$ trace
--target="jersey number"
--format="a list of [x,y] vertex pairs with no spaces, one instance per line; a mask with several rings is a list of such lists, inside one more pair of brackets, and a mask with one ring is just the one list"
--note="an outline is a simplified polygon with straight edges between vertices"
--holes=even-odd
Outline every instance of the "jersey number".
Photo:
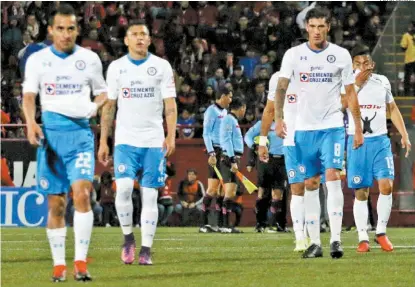
[[385,161],[386,159],[388,169],[392,169],[393,171],[394,167],[393,157],[385,157]]
[[91,167],[91,153],[87,152],[82,152],[84,153],[78,153],[77,156],[78,157],[76,160],[75,167],[78,168],[83,168],[90,169]]
[[335,143],[334,146],[334,154],[336,157],[340,157],[341,153],[341,145],[339,143]]

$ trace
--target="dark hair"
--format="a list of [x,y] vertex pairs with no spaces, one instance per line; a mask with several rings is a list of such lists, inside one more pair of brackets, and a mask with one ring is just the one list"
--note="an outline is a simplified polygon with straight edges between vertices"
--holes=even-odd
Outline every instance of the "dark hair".
[[321,7],[317,7],[308,11],[305,18],[306,24],[311,19],[319,19],[324,18],[327,24],[329,24],[331,21],[331,14],[329,10],[325,8]]
[[71,16],[73,16],[72,15],[76,17],[76,12],[74,8],[71,5],[67,4],[61,4],[53,14],[51,18],[50,19],[50,25],[52,26],[54,23],[54,19],[56,15]]
[[352,59],[357,56],[361,56],[366,55],[371,56],[370,51],[367,47],[355,47],[351,52]]
[[132,20],[128,22],[127,31],[132,27],[135,26],[145,26],[147,29],[149,33],[150,36],[150,30],[145,21],[141,20]]
[[231,103],[230,104],[229,109],[232,110],[237,110],[246,105],[245,100],[240,97],[237,97],[233,98]]
[[232,91],[227,88],[228,87],[222,86],[224,87],[220,87],[218,92],[216,94],[216,99],[218,100],[224,95],[229,95]]
[[198,174],[196,170],[197,169],[192,168],[188,168],[190,169],[187,169],[186,173],[189,174],[190,173],[194,173],[196,176]]

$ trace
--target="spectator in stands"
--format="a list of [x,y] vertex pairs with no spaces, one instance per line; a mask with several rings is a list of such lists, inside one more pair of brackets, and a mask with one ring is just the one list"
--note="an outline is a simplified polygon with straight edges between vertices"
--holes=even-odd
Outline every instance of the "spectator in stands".
[[401,42],[401,46],[405,53],[405,68],[404,83],[404,87],[405,97],[410,95],[415,96],[415,82],[412,80],[412,95],[411,92],[411,75],[415,75],[415,21],[412,21],[408,28],[408,32],[403,35]]
[[181,128],[181,126],[193,125],[197,122],[196,121],[193,115],[191,115],[189,111],[187,109],[183,109],[178,119],[177,123],[179,135],[179,138],[186,139],[191,139],[195,136],[195,132],[194,128],[189,127],[185,128]]
[[210,77],[214,76],[215,72],[217,69],[218,65],[215,59],[213,59],[211,54],[209,52],[205,52],[203,53],[202,68],[202,78],[205,80],[209,79]]
[[85,48],[89,49],[98,54],[106,50],[103,44],[99,41],[98,40],[98,31],[96,30],[91,30],[88,35],[88,38],[86,38],[82,41],[81,46]]
[[[11,177],[10,166],[10,164],[5,155],[3,151],[1,151],[1,186],[15,187],[13,186],[15,186],[13,181]],[[3,111],[1,111],[2,121],[2,125],[3,123]]]
[[375,47],[378,38],[381,34],[382,33],[380,25],[380,19],[378,15],[373,15],[370,19],[366,25],[364,30],[363,37],[371,50]]
[[235,92],[240,92],[245,95],[249,88],[250,82],[248,78],[244,76],[244,74],[243,67],[240,65],[236,65],[233,71],[233,73],[230,77],[230,81],[233,87]]
[[219,92],[219,89],[225,85],[226,81],[224,77],[224,72],[222,68],[218,68],[215,72],[215,76],[208,79],[207,84],[209,86],[213,87],[213,88],[215,92]]
[[273,71],[271,64],[269,62],[269,58],[267,54],[263,54],[260,59],[260,63],[257,64],[254,71],[254,77],[256,78],[260,77],[259,76],[260,71],[264,69],[268,74],[269,75],[270,75],[274,72]]
[[244,75],[249,79],[253,79],[254,75],[254,70],[259,61],[259,57],[257,56],[255,51],[253,47],[248,47],[247,51],[245,56],[240,58],[239,63],[241,65],[244,67]]
[[115,206],[115,196],[116,190],[113,186],[113,179],[111,173],[107,171],[104,171],[101,176],[100,187],[100,202],[103,209],[103,225],[107,227],[111,227],[115,220],[116,215]]
[[192,94],[192,88],[190,85],[190,81],[186,79],[185,79],[182,85],[177,97],[178,101],[178,109],[180,113],[185,109],[189,111],[192,115],[193,114],[197,111],[197,102],[198,100],[196,94],[193,92]]
[[172,178],[176,175],[176,170],[174,164],[169,161],[166,164],[166,177],[165,186],[159,189],[158,203],[159,217],[158,221],[161,226],[166,226],[169,217],[172,213],[174,209],[173,204],[172,191]]
[[38,36],[40,31],[39,30],[40,28],[39,23],[38,23],[34,14],[31,14],[27,16],[27,21],[26,32],[28,32],[32,39],[35,40],[36,40]]
[[179,214],[181,218],[182,225],[186,226],[189,222],[190,218],[196,214],[198,221],[201,214],[201,210],[202,202],[205,191],[203,184],[197,179],[197,171],[194,169],[188,169],[186,179],[182,180],[179,185],[178,192],[178,196],[180,201],[175,208],[175,212]]
[[6,55],[12,55],[17,56],[19,51],[23,48],[23,43],[22,32],[20,28],[18,26],[18,22],[17,17],[13,16],[9,18],[9,24],[7,28],[2,32],[2,49],[4,49],[6,53]]

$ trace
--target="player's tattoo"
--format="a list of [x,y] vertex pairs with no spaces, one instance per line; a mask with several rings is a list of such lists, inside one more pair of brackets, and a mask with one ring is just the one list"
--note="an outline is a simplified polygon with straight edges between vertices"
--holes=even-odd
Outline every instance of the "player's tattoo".
[[168,136],[175,137],[176,132],[177,120],[177,107],[176,103],[175,98],[168,98],[164,100],[165,112],[164,111],[167,124]]
[[352,115],[354,122],[356,126],[356,130],[361,130],[361,113],[357,95],[353,84],[351,85],[345,86],[345,88],[348,100],[348,107]]
[[101,124],[101,141],[107,141],[107,139],[111,132],[112,126],[114,119],[116,107],[115,101],[113,100],[109,100],[104,106],[102,111]]
[[274,112],[275,108],[274,107],[274,103],[268,100],[264,110],[263,112],[262,119],[260,135],[263,136],[267,136],[270,128],[272,124],[274,116]]
[[171,116],[171,115],[176,113],[176,109],[174,108],[168,108],[170,109],[166,109],[165,114],[166,118],[170,116]]
[[290,80],[286,78],[280,77],[278,83],[275,99],[274,105],[275,107],[275,119],[282,119],[283,117],[283,110],[286,93],[289,83]]

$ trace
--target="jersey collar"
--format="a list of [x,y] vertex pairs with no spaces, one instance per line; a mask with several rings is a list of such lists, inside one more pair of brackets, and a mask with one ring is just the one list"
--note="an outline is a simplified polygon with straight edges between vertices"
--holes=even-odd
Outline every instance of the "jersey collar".
[[75,53],[74,52],[79,48],[77,47],[79,46],[75,45],[73,50],[69,53],[64,52],[60,51],[57,50],[54,45],[51,45],[51,49],[50,47],[52,53],[58,57],[62,59],[65,59],[71,55]]
[[310,45],[309,47],[309,42],[306,42],[306,45],[309,49],[310,50],[315,53],[317,54],[322,52],[326,50],[329,46],[330,43],[326,41],[326,45],[327,44],[325,48],[321,50],[317,50],[311,49]]
[[213,104],[219,109],[222,110],[225,108],[223,108],[217,103]]
[[143,58],[145,59],[138,60],[134,60],[136,59],[131,58],[130,54],[127,55],[128,60],[133,64],[137,66],[138,66],[146,62],[150,56],[151,54],[152,53],[147,53],[147,57]]
[[238,123],[238,118],[234,113],[230,112],[229,114],[235,118]]

